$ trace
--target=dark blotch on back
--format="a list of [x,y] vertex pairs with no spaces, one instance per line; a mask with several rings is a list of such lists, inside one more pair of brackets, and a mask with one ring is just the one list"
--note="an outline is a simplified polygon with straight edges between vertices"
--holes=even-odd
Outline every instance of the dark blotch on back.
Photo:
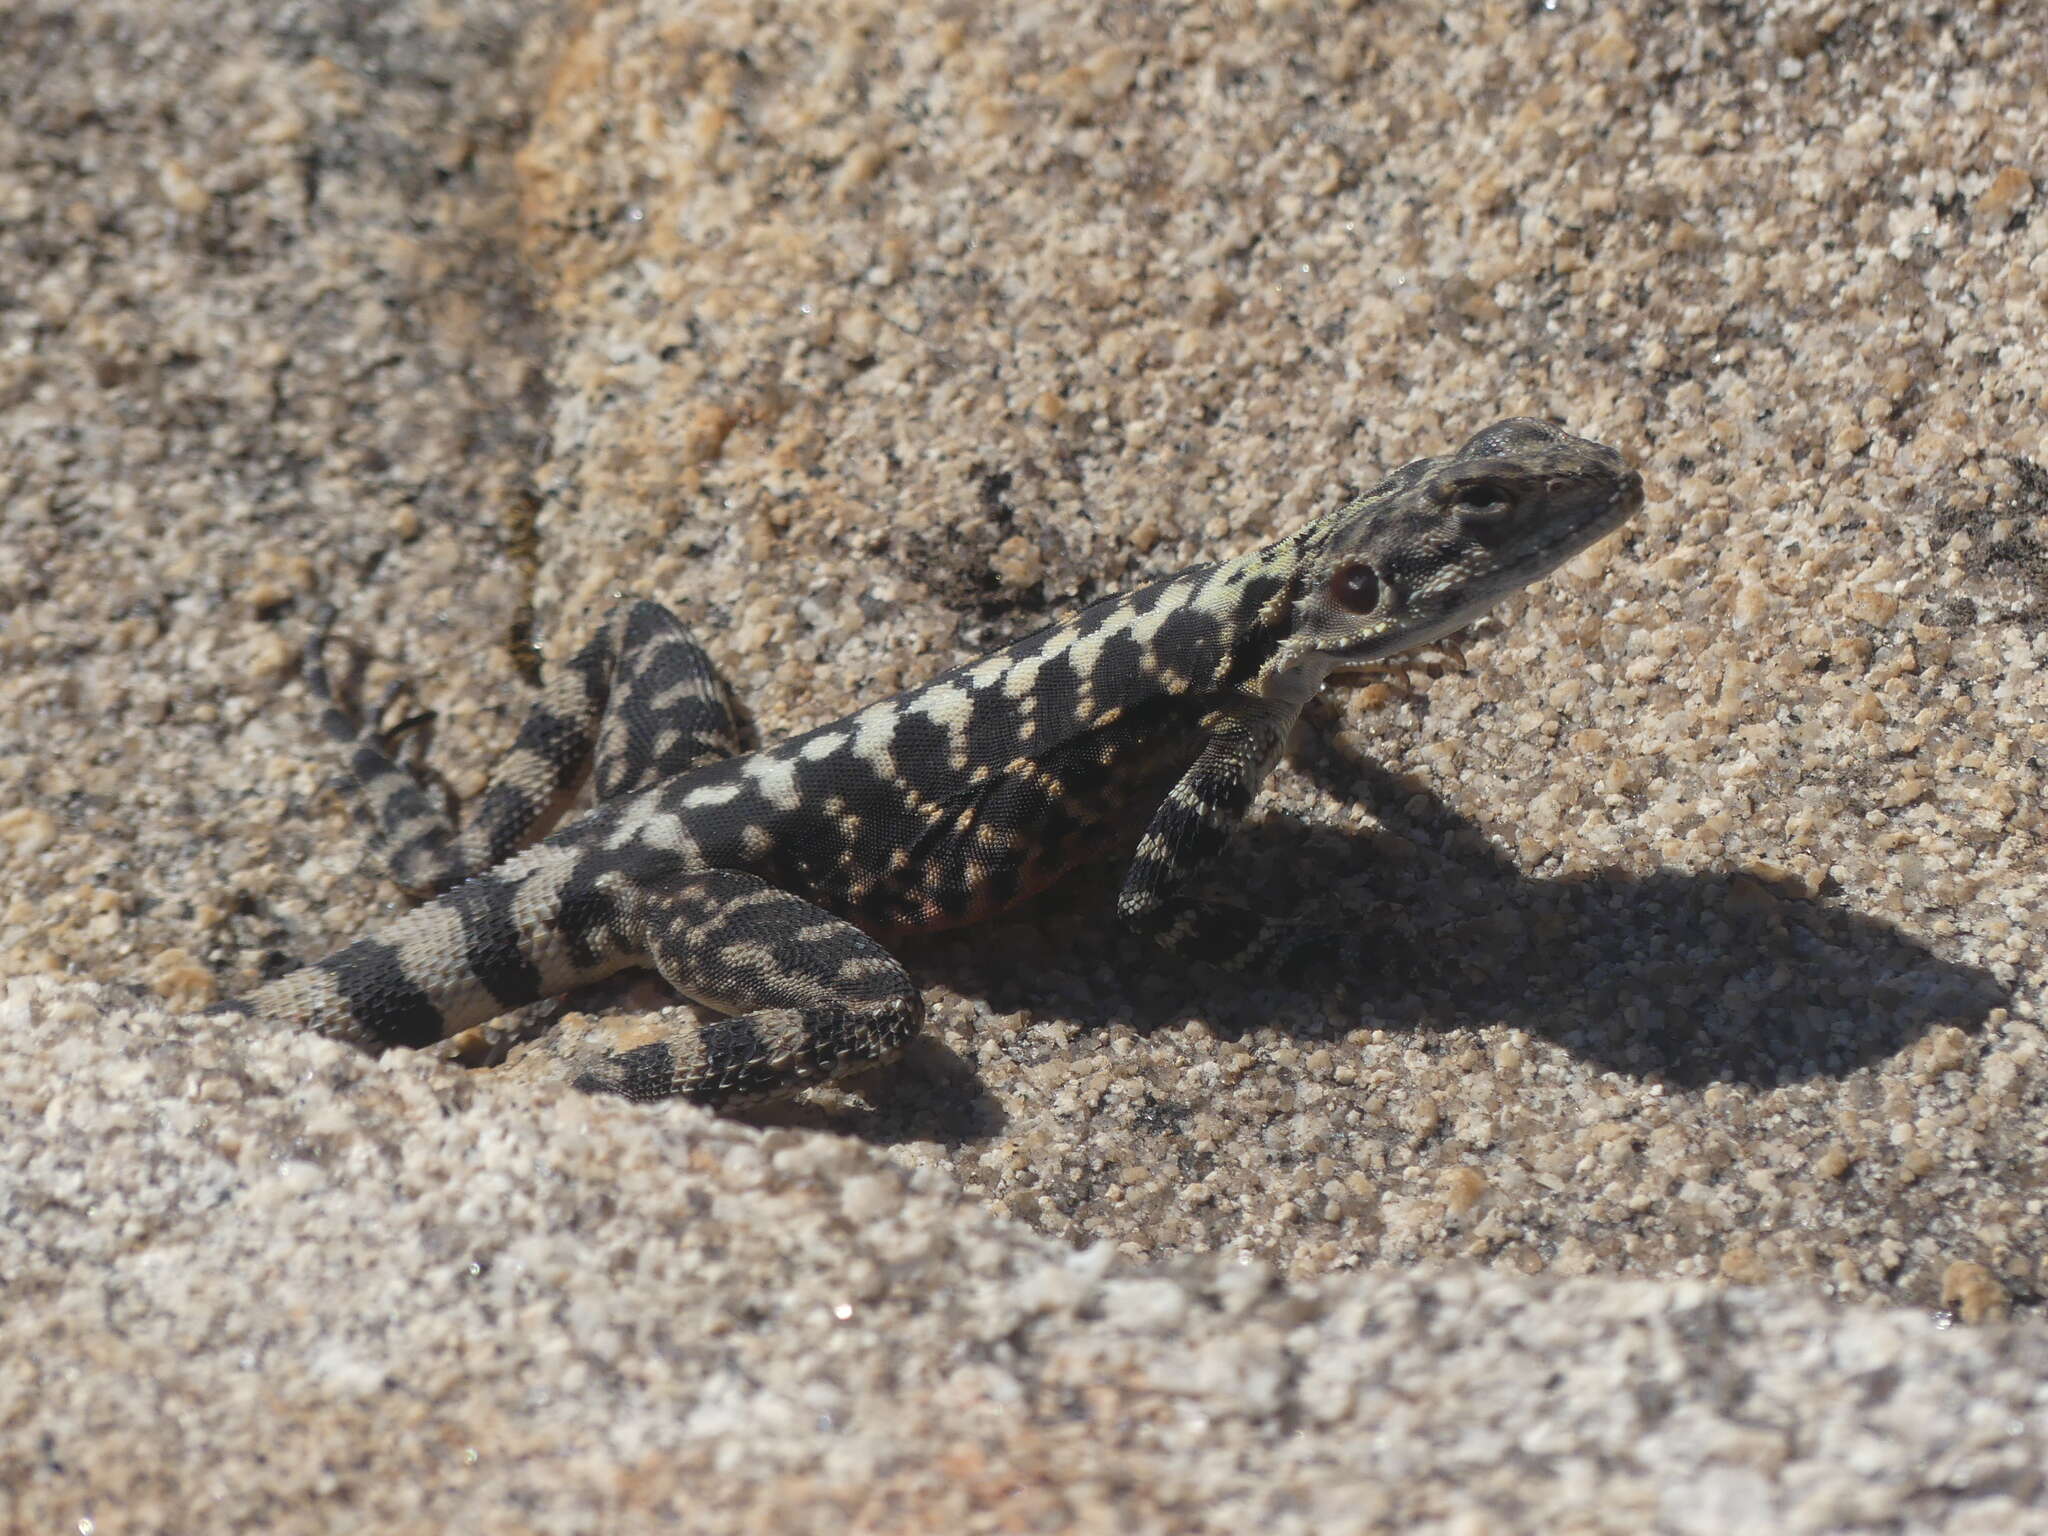
[[1238,606],[1231,652],[1225,660],[1226,670],[1220,686],[1236,686],[1259,672],[1278,648],[1285,625],[1260,626],[1259,614],[1285,587],[1284,579],[1271,573],[1262,573],[1244,582],[1238,594]]
[[1105,638],[1093,664],[1093,677],[1095,700],[1098,708],[1142,696],[1152,690],[1133,686],[1138,680],[1149,676],[1142,647],[1130,633],[1120,631]]
[[969,765],[1003,766],[1013,760],[1025,742],[1025,734],[1019,701],[1008,697],[999,679],[993,686],[974,690],[967,728]]
[[1165,618],[1152,641],[1154,650],[1163,665],[1199,686],[1213,684],[1222,663],[1224,646],[1221,626],[1211,614],[1189,607],[1184,607]]
[[895,775],[924,799],[940,798],[958,784],[958,776],[951,765],[952,740],[948,731],[924,713],[913,712],[900,715],[895,722],[889,745],[890,760]]
[[1042,662],[1033,680],[1030,692],[1034,701],[1033,730],[1041,738],[1051,740],[1060,739],[1074,727],[1079,699],[1080,677],[1066,652]]
[[1264,572],[1249,578],[1242,583],[1237,594],[1241,619],[1244,624],[1249,624],[1272,598],[1282,589],[1284,583],[1281,577],[1269,572]]

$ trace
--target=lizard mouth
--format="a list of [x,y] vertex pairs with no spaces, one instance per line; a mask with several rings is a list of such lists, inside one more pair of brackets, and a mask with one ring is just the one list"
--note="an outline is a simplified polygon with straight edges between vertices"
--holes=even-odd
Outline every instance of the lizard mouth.
[[1407,628],[1395,649],[1389,649],[1386,635],[1371,636],[1323,653],[1342,670],[1368,665],[1441,641],[1472,624],[1502,598],[1544,576],[1616,530],[1640,509],[1644,500],[1644,486],[1639,472],[1624,470],[1610,495],[1587,516],[1555,537],[1525,549],[1509,568],[1478,578],[1472,586],[1447,601],[1438,620],[1420,628]]
[[1554,541],[1537,547],[1526,557],[1533,577],[1545,574],[1611,533],[1639,511],[1644,502],[1644,485],[1639,472],[1628,470],[1604,507]]

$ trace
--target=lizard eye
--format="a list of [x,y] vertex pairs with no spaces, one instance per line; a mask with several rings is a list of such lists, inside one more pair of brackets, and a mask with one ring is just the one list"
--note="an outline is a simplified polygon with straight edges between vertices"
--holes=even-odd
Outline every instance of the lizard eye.
[[1365,563],[1355,563],[1340,568],[1329,582],[1329,594],[1337,605],[1353,613],[1365,614],[1377,607],[1380,597],[1380,581],[1373,569]]
[[1460,506],[1473,509],[1483,509],[1507,505],[1512,499],[1508,492],[1496,486],[1481,483],[1469,486],[1460,491],[1455,499]]

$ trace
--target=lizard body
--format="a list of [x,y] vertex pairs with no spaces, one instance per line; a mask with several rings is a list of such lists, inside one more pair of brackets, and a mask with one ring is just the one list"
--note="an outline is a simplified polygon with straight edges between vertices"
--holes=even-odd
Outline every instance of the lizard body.
[[[1444,636],[1619,525],[1642,503],[1641,480],[1614,451],[1530,419],[1490,426],[1451,455],[1412,462],[1351,502],[1259,551],[1184,571],[1103,601],[932,681],[772,747],[742,755],[732,700],[703,651],[668,611],[647,600],[616,607],[599,635],[558,673],[460,829],[379,734],[330,703],[324,723],[343,742],[377,848],[402,887],[434,898],[368,937],[213,1010],[306,1026],[372,1049],[430,1044],[518,1007],[630,966],[651,966],[681,994],[729,1015],[707,1023],[680,1007],[651,1018],[652,1042],[602,1058],[577,1080],[591,1091],[727,1105],[777,1096],[891,1058],[921,1023],[922,998],[883,940],[990,918],[1090,860],[1128,857],[1118,916],[1174,951],[1223,964],[1288,969],[1328,946],[1331,936],[1181,895],[1186,875],[1217,851],[1247,810],[1299,712],[1332,672],[1361,668]],[[587,772],[596,806],[533,842]],[[331,697],[316,641],[307,672],[314,693]]]

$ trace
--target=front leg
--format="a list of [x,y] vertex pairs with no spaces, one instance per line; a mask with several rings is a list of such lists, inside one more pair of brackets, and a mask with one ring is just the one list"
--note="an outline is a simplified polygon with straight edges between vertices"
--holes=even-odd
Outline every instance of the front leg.
[[907,972],[871,936],[823,909],[746,872],[707,869],[655,889],[630,889],[617,896],[622,937],[684,995],[735,1016],[701,1024],[684,1009],[663,1009],[643,1021],[636,1032],[653,1031],[655,1039],[602,1058],[576,1079],[576,1087],[642,1101],[677,1096],[717,1108],[769,1100],[894,1058],[922,1022],[923,1001]]
[[1292,976],[1324,966],[1344,940],[1338,933],[1275,921],[1237,905],[1199,902],[1179,892],[1188,875],[1220,851],[1249,809],[1284,744],[1289,721],[1249,709],[1212,723],[1208,744],[1160,805],[1136,849],[1117,903],[1121,921],[1174,954],[1229,968]]

